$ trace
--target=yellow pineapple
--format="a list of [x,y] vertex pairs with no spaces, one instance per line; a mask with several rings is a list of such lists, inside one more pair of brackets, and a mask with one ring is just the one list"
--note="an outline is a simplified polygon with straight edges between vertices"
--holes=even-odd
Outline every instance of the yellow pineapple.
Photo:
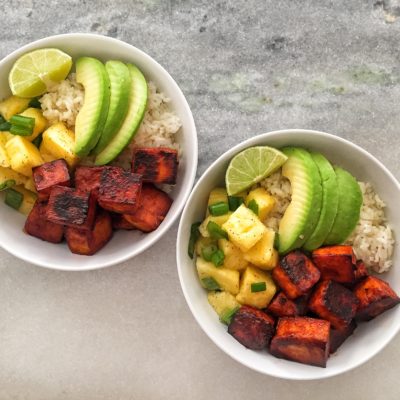
[[25,139],[29,141],[33,141],[37,136],[45,130],[47,126],[47,122],[46,118],[43,117],[43,115],[42,111],[36,108],[29,108],[27,109],[18,115],[20,115],[26,117],[33,118],[35,119],[35,123],[33,131],[31,135],[29,136],[24,136]]
[[258,216],[263,222],[274,207],[276,202],[275,198],[268,194],[266,190],[262,188],[258,188],[249,192],[244,203],[248,206],[251,201],[254,200],[258,207]]
[[223,251],[225,257],[224,260],[223,267],[226,268],[236,270],[243,270],[247,267],[249,263],[244,258],[242,251],[232,243],[225,239],[218,240],[218,245],[219,249]]
[[203,237],[210,237],[210,235],[207,229],[207,226],[210,221],[214,222],[220,226],[222,226],[228,219],[232,213],[228,212],[229,213],[219,216],[214,216],[210,215],[206,217],[206,218],[199,227],[199,231]]
[[8,121],[13,116],[25,110],[28,106],[31,99],[27,98],[22,98],[15,96],[11,96],[6,99],[0,102],[0,115],[1,115]]
[[274,247],[275,232],[271,229],[267,228],[263,236],[251,249],[244,253],[243,258],[250,263],[262,269],[270,270],[274,268],[277,264],[278,260],[278,254]]

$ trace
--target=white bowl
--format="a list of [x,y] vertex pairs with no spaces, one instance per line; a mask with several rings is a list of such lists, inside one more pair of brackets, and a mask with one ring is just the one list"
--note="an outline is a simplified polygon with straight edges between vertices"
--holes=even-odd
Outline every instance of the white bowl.
[[53,36],[42,39],[29,44],[15,51],[3,59],[0,63],[0,93],[5,99],[10,93],[8,82],[8,74],[14,62],[25,53],[39,48],[52,47],[61,49],[72,56],[74,60],[80,56],[92,56],[104,61],[115,59],[136,64],[141,70],[149,81],[153,81],[161,91],[165,92],[171,100],[172,108],[182,121],[182,127],[177,139],[183,151],[179,167],[177,184],[170,195],[174,200],[167,216],[158,229],[151,233],[146,234],[130,231],[117,231],[111,241],[100,251],[92,256],[83,256],[72,254],[66,244],[51,244],[27,235],[22,232],[25,220],[24,216],[14,211],[0,201],[0,218],[1,222],[0,237],[0,246],[15,256],[33,264],[54,269],[73,271],[90,270],[110,266],[124,261],[142,252],[159,240],[167,231],[178,217],[188,197],[194,181],[197,167],[197,135],[193,117],[185,97],[176,83],[164,68],[149,56],[140,50],[124,42],[108,37],[98,35],[77,33]]
[[[400,186],[391,173],[377,160],[363,149],[339,137],[320,132],[304,130],[286,130],[263,134],[252,138],[236,146],[217,159],[206,171],[195,186],[183,211],[179,228],[177,242],[177,262],[180,281],[187,302],[197,322],[214,343],[233,358],[248,367],[265,374],[286,379],[303,380],[321,379],[346,372],[362,364],[378,353],[396,334],[400,327],[400,307],[396,307],[367,323],[360,324],[353,335],[330,357],[326,368],[322,368],[305,365],[276,358],[265,351],[248,350],[227,333],[226,326],[220,323],[216,314],[207,301],[206,293],[199,283],[194,262],[188,257],[187,250],[190,227],[193,222],[200,221],[204,216],[208,195],[211,189],[224,183],[225,172],[231,158],[237,153],[246,148],[257,145],[267,145],[279,148],[288,145],[302,146],[323,153],[330,161],[347,169],[361,181],[369,181],[387,205],[386,213],[396,237],[400,237],[400,213],[398,209],[398,200],[400,196]],[[397,241],[394,258],[394,266],[389,273],[382,275],[383,279],[387,280],[396,292],[400,294],[400,270],[398,264],[399,250]]]

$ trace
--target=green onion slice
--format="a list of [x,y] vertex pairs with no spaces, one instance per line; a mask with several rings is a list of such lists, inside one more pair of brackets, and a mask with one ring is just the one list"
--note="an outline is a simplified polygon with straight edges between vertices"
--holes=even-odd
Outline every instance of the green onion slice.
[[215,239],[228,239],[228,235],[226,231],[221,228],[218,224],[212,221],[209,221],[207,225],[207,230],[212,238]]
[[211,215],[216,216],[220,216],[228,213],[229,211],[229,207],[228,203],[224,202],[218,202],[213,204],[212,204],[208,207]]
[[39,148],[41,144],[43,137],[41,133],[40,135],[35,138],[32,142],[37,148]]
[[202,248],[201,253],[203,259],[209,262],[212,261],[212,257],[214,253],[218,250],[217,246],[213,244],[212,244]]
[[235,211],[240,205],[244,203],[243,198],[238,196],[228,196],[228,200],[229,206],[230,211]]
[[191,225],[189,242],[188,245],[188,254],[191,259],[193,259],[194,255],[196,241],[197,241],[200,235],[199,229],[198,229],[201,224],[201,222],[196,222]]
[[217,267],[218,267],[222,266],[225,258],[225,256],[222,250],[218,249],[212,254],[211,259],[212,263]]
[[0,131],[9,131],[11,127],[11,124],[8,122],[3,122],[1,123],[0,124]]
[[248,204],[248,206],[246,206],[258,216],[259,208],[257,203],[253,198]]
[[23,194],[13,189],[7,189],[5,199],[5,204],[17,210],[19,209],[23,201]]
[[264,282],[256,282],[251,284],[251,292],[258,292],[265,291],[266,289],[266,283]]
[[237,306],[231,309],[227,309],[222,312],[220,317],[220,321],[228,325],[230,324],[233,317],[240,308],[240,306]]
[[29,103],[28,106],[29,107],[40,109],[41,109],[41,104],[38,98],[32,98]]
[[35,124],[35,119],[33,118],[23,116],[19,115],[14,115],[10,120],[11,125],[10,132],[11,133],[15,135],[24,136],[29,136],[32,134]]
[[2,191],[10,188],[16,184],[16,181],[14,180],[7,180],[3,182],[0,185],[0,191]]
[[201,281],[204,287],[208,290],[220,290],[220,286],[219,285],[215,279],[211,277],[205,277],[207,278],[202,278]]

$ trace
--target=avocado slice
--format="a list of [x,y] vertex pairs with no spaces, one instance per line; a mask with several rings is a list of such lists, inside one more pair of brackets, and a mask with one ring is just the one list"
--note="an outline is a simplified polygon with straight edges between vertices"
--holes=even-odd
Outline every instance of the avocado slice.
[[120,61],[111,60],[106,62],[105,66],[110,82],[110,103],[106,121],[100,138],[94,150],[95,155],[96,154],[100,153],[112,139],[121,126],[128,110],[130,89],[131,85],[131,79],[129,71],[126,65]]
[[84,103],[76,118],[75,127],[75,153],[82,157],[87,155],[96,145],[101,135],[107,116],[110,98],[110,88],[109,79],[104,65],[97,59],[90,57],[81,57],[76,62],[76,80],[83,85],[85,90]]
[[294,249],[299,248],[304,244],[314,230],[318,222],[320,214],[322,201],[322,187],[320,174],[318,168],[309,152],[304,149],[295,147],[287,147],[281,150],[289,158],[282,167],[282,175],[288,178],[291,183],[292,195],[291,202],[287,208],[279,224],[279,244],[278,249],[279,253],[284,254]]
[[95,160],[95,165],[104,165],[110,162],[117,157],[130,142],[137,131],[144,116],[147,103],[148,91],[146,79],[138,68],[132,64],[127,64],[131,79],[128,111],[124,120],[120,128],[108,144],[97,156]]
[[363,201],[362,193],[358,183],[354,177],[348,171],[336,166],[334,168],[336,174],[338,191],[338,210],[332,227],[324,242],[325,245],[330,245],[341,244],[347,239],[354,229],[359,221],[361,209]]
[[331,164],[322,154],[311,152],[311,155],[319,170],[322,186],[322,204],[320,216],[317,224],[313,232],[302,247],[306,250],[311,251],[320,247],[331,230],[335,219],[338,207],[338,195],[336,174]]

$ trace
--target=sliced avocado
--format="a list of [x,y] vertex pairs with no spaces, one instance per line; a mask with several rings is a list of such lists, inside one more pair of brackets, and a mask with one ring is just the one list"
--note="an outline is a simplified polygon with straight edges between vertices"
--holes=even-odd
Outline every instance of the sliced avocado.
[[334,169],[336,174],[338,190],[338,210],[332,227],[330,232],[323,243],[329,245],[341,244],[347,239],[354,229],[359,221],[361,209],[363,201],[362,193],[359,185],[355,178],[347,171],[339,167],[335,166]]
[[145,113],[147,102],[148,92],[146,79],[138,68],[131,64],[127,64],[131,79],[130,94],[128,110],[125,118],[119,130],[108,144],[97,156],[95,160],[95,165],[103,165],[108,163],[115,159],[119,154],[131,141],[140,125]]
[[330,162],[320,153],[310,153],[319,170],[322,186],[322,204],[320,216],[317,225],[312,233],[302,247],[306,250],[311,251],[321,246],[329,233],[330,232],[334,222],[338,207],[338,195],[336,174]]
[[287,208],[279,224],[279,253],[284,254],[294,249],[299,248],[304,244],[314,230],[320,215],[322,200],[322,187],[320,174],[318,168],[309,152],[301,148],[291,147],[287,147],[281,150],[289,158],[282,167],[282,175],[286,177],[290,180],[292,193],[291,202]]
[[89,57],[81,57],[76,62],[76,80],[83,85],[85,90],[84,99],[84,103],[76,118],[75,127],[75,153],[82,157],[87,155],[96,145],[102,133],[107,116],[110,98],[110,85],[108,76],[105,67],[99,60]]
[[110,103],[106,121],[100,138],[94,150],[95,155],[96,154],[100,153],[112,139],[121,126],[128,110],[129,102],[129,96],[131,84],[131,79],[129,71],[126,65],[120,61],[111,60],[106,62],[105,66],[110,82]]

